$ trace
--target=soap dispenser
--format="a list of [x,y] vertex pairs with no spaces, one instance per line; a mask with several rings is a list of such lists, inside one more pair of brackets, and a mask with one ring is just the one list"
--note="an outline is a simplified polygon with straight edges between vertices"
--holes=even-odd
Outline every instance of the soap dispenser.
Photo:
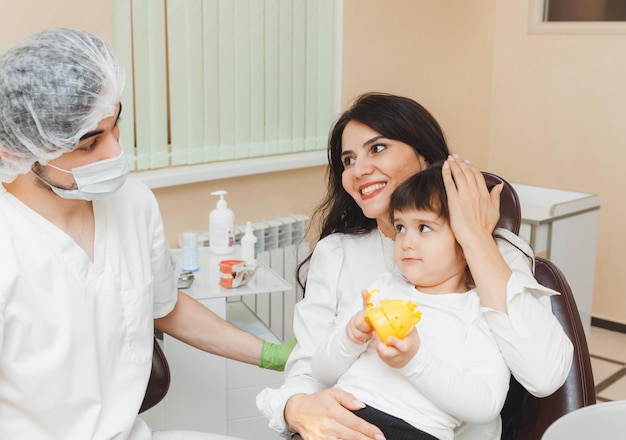
[[209,216],[209,246],[211,251],[215,254],[227,254],[233,251],[234,247],[234,228],[235,222],[233,211],[229,209],[226,201],[224,197],[227,193],[224,189],[210,193],[214,195],[221,197],[217,202],[216,208],[212,210]]

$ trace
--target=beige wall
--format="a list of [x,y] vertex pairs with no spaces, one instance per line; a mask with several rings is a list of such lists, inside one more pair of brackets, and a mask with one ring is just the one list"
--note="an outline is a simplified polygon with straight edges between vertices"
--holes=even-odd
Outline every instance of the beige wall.
[[413,97],[428,108],[439,121],[445,132],[451,149],[481,165],[487,164],[494,32],[494,0],[457,1],[453,0],[344,0],[343,96],[346,103],[357,94],[372,90],[385,91]]
[[[626,323],[626,294],[620,293],[626,282],[625,231],[620,226],[625,214],[626,179],[621,178],[620,169],[626,158],[626,85],[625,35],[530,35],[527,30],[529,0],[502,2],[494,0],[344,0],[343,105],[359,93],[372,90],[387,91],[411,96],[424,104],[441,122],[452,149],[481,167],[500,174],[510,181],[600,194],[602,199],[595,295],[593,315],[600,318]],[[209,192],[216,189],[228,189],[230,205],[237,214],[237,222],[290,212],[309,213],[323,192],[323,166],[311,169],[269,174],[156,190],[171,243],[184,227],[202,228],[206,226],[208,213],[215,203]],[[103,0],[31,0],[19,2],[0,0],[0,49],[45,26],[57,25],[81,27],[111,40],[111,2]]]
[[112,43],[112,2],[108,0],[27,0],[0,0],[0,50],[4,50],[8,46],[33,33],[47,27],[55,26],[80,28],[97,34]]
[[175,247],[179,233],[186,228],[207,230],[209,213],[216,205],[217,197],[209,194],[213,191],[224,189],[228,191],[227,199],[228,207],[234,211],[236,223],[240,224],[246,222],[290,213],[310,215],[323,194],[325,186],[323,182],[325,167],[314,167],[306,169],[256,175],[187,185],[176,187],[158,189],[154,191],[161,207],[170,244]]
[[512,2],[499,2],[496,17],[496,42],[494,50],[493,106],[490,127],[489,168],[515,182],[599,194],[601,198],[600,224],[594,292],[593,316],[626,324],[626,230],[623,226],[626,215],[626,179],[622,168],[626,159],[626,35],[591,35],[587,34],[551,35],[529,35],[527,29],[528,0]]

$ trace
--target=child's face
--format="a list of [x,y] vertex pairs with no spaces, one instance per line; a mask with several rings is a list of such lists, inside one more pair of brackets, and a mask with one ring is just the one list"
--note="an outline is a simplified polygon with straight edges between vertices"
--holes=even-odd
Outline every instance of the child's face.
[[450,227],[449,223],[435,213],[428,211],[409,210],[394,213],[394,226],[396,230],[395,247],[394,253],[396,262],[402,274],[423,293],[444,293],[463,292],[467,291],[465,280],[466,261]]

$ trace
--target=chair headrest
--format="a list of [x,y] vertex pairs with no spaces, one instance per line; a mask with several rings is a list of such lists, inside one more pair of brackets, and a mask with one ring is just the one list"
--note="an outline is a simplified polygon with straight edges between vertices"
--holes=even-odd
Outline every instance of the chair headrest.
[[497,175],[487,172],[483,172],[488,189],[490,190],[496,185],[500,183],[504,183],[500,199],[500,218],[498,222],[497,227],[505,228],[518,235],[519,233],[521,222],[521,208],[518,196],[512,185]]

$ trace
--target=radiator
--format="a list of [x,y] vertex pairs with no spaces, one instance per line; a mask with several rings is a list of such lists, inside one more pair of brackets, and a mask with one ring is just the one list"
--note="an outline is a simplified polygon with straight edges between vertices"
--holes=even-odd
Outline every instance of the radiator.
[[[291,289],[283,292],[272,292],[264,294],[233,297],[227,301],[241,301],[247,305],[272,332],[280,339],[284,341],[293,338],[293,312],[295,304],[303,297],[303,292],[297,282],[296,275],[297,265],[307,257],[310,251],[309,244],[305,240],[305,233],[308,216],[299,214],[293,214],[259,220],[252,222],[254,234],[257,238],[257,259],[277,273],[291,285]],[[245,223],[236,227],[235,238],[238,244],[245,231]]]

